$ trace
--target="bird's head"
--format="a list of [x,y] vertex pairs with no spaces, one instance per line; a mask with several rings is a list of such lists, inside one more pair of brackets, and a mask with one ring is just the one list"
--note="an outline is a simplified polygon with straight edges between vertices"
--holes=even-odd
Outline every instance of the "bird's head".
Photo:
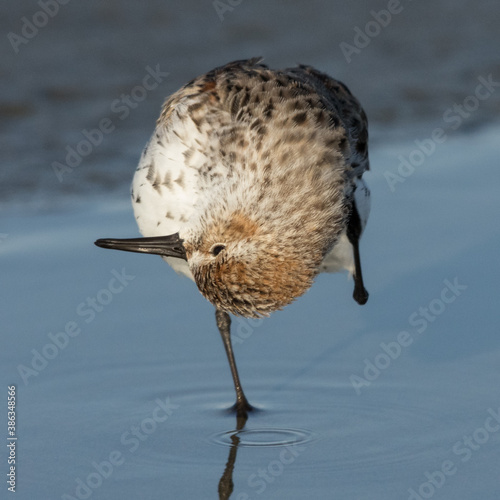
[[311,286],[322,258],[321,248],[308,248],[307,243],[302,244],[292,235],[274,233],[261,224],[240,212],[235,212],[228,219],[212,222],[201,235],[187,233],[184,242],[188,264],[198,287],[202,294],[219,309],[238,315],[249,317],[266,316],[288,304],[301,295]]
[[272,312],[282,308],[307,291],[314,280],[325,252],[325,243],[322,231],[299,231],[292,220],[278,231],[272,223],[266,224],[236,210],[228,217],[212,220],[192,230],[161,237],[119,240],[111,239],[98,240],[96,244],[100,247],[172,257],[186,260],[200,292],[218,309],[245,317],[267,316]]

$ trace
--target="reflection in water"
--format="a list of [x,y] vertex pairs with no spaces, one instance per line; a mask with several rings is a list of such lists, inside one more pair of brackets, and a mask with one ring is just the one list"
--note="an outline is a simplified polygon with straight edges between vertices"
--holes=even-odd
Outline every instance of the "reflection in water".
[[[237,454],[238,448],[243,447],[284,447],[279,456],[282,465],[287,465],[293,462],[298,454],[306,448],[299,446],[308,443],[314,439],[314,434],[309,431],[300,429],[263,428],[253,429],[244,429],[249,415],[246,411],[236,411],[236,429],[231,431],[227,431],[213,435],[211,440],[215,443],[229,446],[229,454],[223,474],[219,482],[218,492],[220,500],[226,500],[230,498],[234,490],[233,475]],[[269,469],[272,476],[278,475]],[[272,461],[271,464],[279,461]],[[258,411],[253,408],[252,411]]]
[[248,414],[245,412],[238,412],[236,415],[236,431],[231,436],[231,442],[229,454],[225,469],[219,482],[218,491],[220,500],[225,500],[229,499],[234,489],[233,476],[233,472],[236,460],[237,452],[240,442],[240,438],[238,434],[244,427],[248,418]]

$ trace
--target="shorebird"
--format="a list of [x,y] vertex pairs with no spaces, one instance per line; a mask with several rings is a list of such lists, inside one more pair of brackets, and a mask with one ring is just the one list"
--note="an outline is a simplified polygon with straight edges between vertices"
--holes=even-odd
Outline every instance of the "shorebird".
[[242,389],[231,344],[229,314],[251,317],[265,316],[282,308],[307,291],[318,273],[348,270],[354,277],[354,299],[360,304],[366,303],[368,295],[363,283],[359,246],[359,240],[368,218],[370,193],[361,175],[369,168],[367,118],[360,104],[344,84],[306,65],[274,71],[255,58],[229,63],[191,81],[167,99],[163,106],[153,134],[143,152],[132,183],[131,195],[136,221],[144,238],[124,239],[100,239],[94,243],[104,248],[159,255],[178,272],[194,280],[200,291],[215,307],[217,324],[227,354],[236,393],[235,411],[242,416],[252,409]]

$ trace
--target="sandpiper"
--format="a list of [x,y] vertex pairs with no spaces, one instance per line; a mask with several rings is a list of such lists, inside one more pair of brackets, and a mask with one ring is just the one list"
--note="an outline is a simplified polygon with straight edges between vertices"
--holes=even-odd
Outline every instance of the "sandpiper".
[[306,65],[274,71],[254,58],[229,63],[191,81],[166,100],[151,139],[144,150],[133,180],[131,195],[136,221],[144,238],[126,239],[101,239],[95,242],[99,247],[160,255],[178,272],[194,280],[200,291],[215,307],[217,324],[227,353],[236,392],[235,411],[244,417],[251,408],[240,384],[230,338],[230,313],[246,317],[260,317],[282,308],[307,291],[318,273],[348,270],[354,277],[354,299],[360,304],[366,303],[368,295],[363,283],[360,260],[359,241],[369,214],[370,193],[361,175],[369,169],[367,119],[360,104],[344,84]]

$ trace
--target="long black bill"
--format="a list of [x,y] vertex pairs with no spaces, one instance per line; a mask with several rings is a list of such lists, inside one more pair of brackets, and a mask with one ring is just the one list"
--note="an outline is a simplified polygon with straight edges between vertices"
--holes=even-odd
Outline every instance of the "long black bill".
[[179,232],[168,236],[128,239],[98,239],[94,244],[102,248],[141,253],[147,253],[169,257],[173,257],[187,260],[186,252],[183,245],[183,241],[179,236]]

